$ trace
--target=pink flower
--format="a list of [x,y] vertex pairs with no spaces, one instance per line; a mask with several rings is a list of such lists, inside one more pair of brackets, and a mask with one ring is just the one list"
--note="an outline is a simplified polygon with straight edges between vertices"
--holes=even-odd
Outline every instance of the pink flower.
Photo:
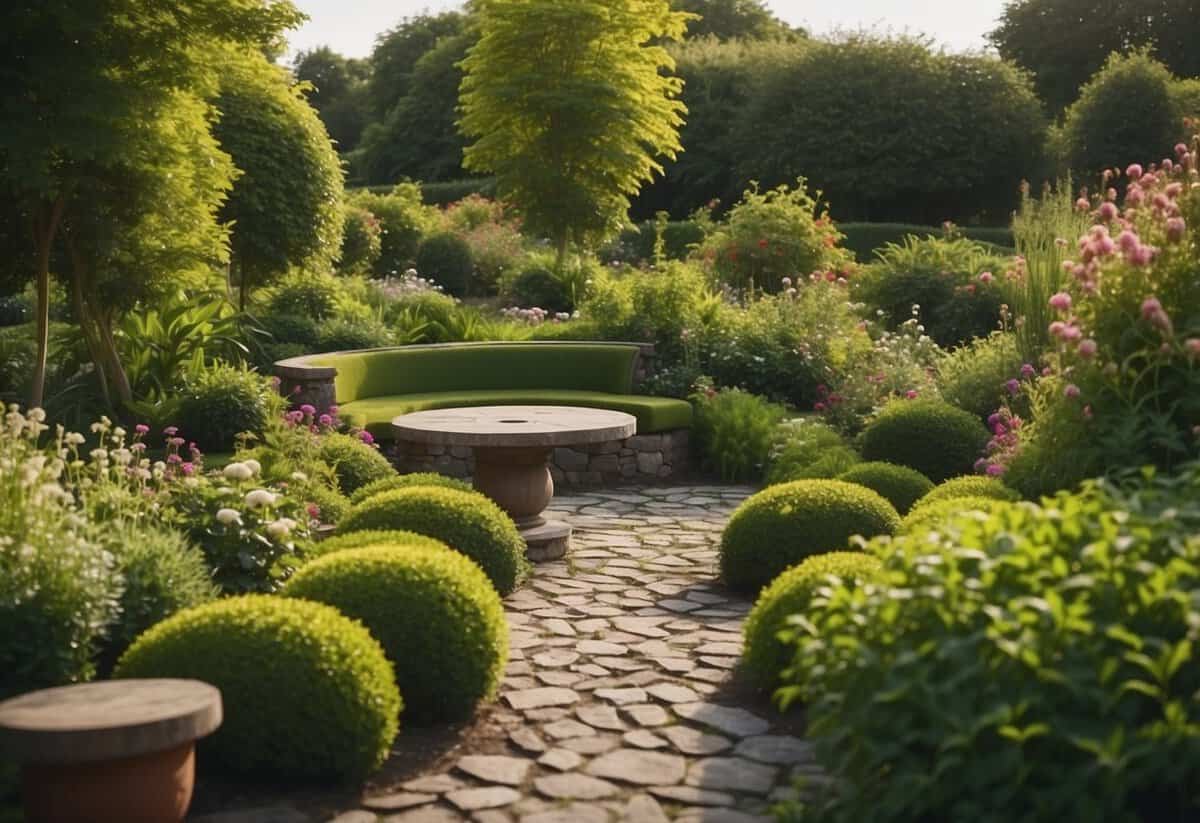
[[1184,348],[1188,357],[1194,360],[1200,357],[1200,338],[1190,338],[1184,342]]
[[1165,332],[1170,330],[1171,326],[1171,322],[1160,301],[1154,297],[1148,297],[1143,302],[1141,308],[1142,317],[1152,325]]
[[136,434],[141,435],[147,434],[150,430],[149,426],[142,424],[137,424],[135,427]]
[[1096,355],[1098,349],[1098,345],[1096,341],[1089,338],[1081,341],[1077,349],[1079,356],[1085,359],[1090,359]]
[[169,426],[163,429],[163,434],[169,437],[173,437],[177,435],[178,431],[178,427],[173,426]]
[[320,515],[320,508],[314,503],[308,503],[306,506],[306,511],[311,519],[317,520]]
[[1015,379],[1011,379],[1006,382],[1005,387],[1009,394],[1016,396],[1020,391],[1021,387],[1019,381]]
[[1067,398],[1074,399],[1079,397],[1081,393],[1079,387],[1074,384],[1068,384],[1064,390],[1064,394]]
[[986,469],[986,474],[991,477],[999,477],[1005,473],[1005,467],[998,464],[989,464]]
[[1139,164],[1134,163],[1130,165],[1126,170],[1126,174],[1131,180],[1136,181],[1142,177],[1144,173],[1143,167]]
[[1166,231],[1168,240],[1173,243],[1177,243],[1183,240],[1186,228],[1185,220],[1181,217],[1172,217],[1167,220],[1166,225]]
[[1106,222],[1112,222],[1118,217],[1118,209],[1112,202],[1106,201],[1101,206],[1098,212],[1098,215],[1100,219]]
[[324,414],[320,416],[318,421],[321,426],[327,427],[331,426],[333,422],[333,418],[329,414]]
[[992,272],[986,271],[980,274],[978,278],[982,283],[988,284],[992,282],[994,278]]
[[299,410],[306,416],[313,416],[317,413],[315,407],[310,404],[304,404],[299,407]]
[[358,433],[359,439],[364,443],[368,445],[374,444],[375,440],[373,436],[370,432],[364,430]]
[[1032,364],[1026,363],[1021,366],[1020,374],[1024,378],[1031,378],[1037,373],[1035,368]]
[[1181,157],[1185,155],[1189,152],[1189,148],[1186,143],[1180,142],[1175,145],[1174,150],[1177,156]]
[[1069,311],[1072,305],[1072,298],[1067,292],[1058,292],[1051,297],[1049,301],[1050,307],[1060,311]]
[[332,416],[336,416],[339,411],[339,407],[336,405],[331,405],[328,410],[328,414]]
[[1077,210],[1082,211],[1088,211],[1090,208],[1090,204],[1089,200],[1085,197],[1081,197],[1077,199],[1075,205]]
[[195,471],[195,467],[194,463],[189,462],[185,462],[180,465],[181,472],[185,476],[190,476],[194,475]]
[[1062,321],[1054,321],[1049,324],[1048,330],[1050,334],[1055,337],[1060,337],[1067,324]]
[[915,390],[910,389],[906,392],[905,397],[910,400],[916,399],[920,394]]
[[819,401],[814,404],[814,411],[819,412],[824,412],[828,406],[823,402]]
[[177,465],[183,462],[182,458],[177,454],[169,454],[166,458],[166,462],[173,465]]

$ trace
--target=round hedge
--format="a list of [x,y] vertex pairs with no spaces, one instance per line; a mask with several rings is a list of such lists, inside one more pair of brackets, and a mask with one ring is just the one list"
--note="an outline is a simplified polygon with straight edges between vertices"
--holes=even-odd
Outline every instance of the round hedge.
[[355,549],[378,545],[419,545],[434,548],[450,549],[445,543],[437,539],[409,531],[389,530],[366,530],[337,535],[312,543],[306,548],[305,556],[309,561],[349,549]]
[[841,474],[837,479],[858,484],[873,490],[880,494],[892,504],[901,515],[908,512],[919,499],[935,488],[933,482],[917,470],[884,462],[866,462],[858,465]]
[[377,450],[370,447],[357,438],[345,434],[333,433],[322,437],[319,452],[320,459],[332,467],[338,480],[339,487],[343,494],[349,495],[371,483],[395,476],[396,472],[389,461]]
[[756,592],[788,568],[812,556],[848,548],[850,538],[855,535],[869,537],[895,534],[901,520],[893,506],[879,494],[862,486],[835,480],[801,480],[771,487],[747,499],[732,515],[723,533],[720,548],[721,576],[730,587],[740,591]]
[[382,544],[331,553],[303,567],[288,584],[284,594],[328,604],[350,617],[362,621],[382,645],[394,667],[396,679],[405,699],[406,718],[418,722],[456,720],[469,716],[478,702],[495,695],[507,661],[508,647],[507,625],[500,597],[479,567],[465,556],[420,538],[423,542]]
[[292,488],[296,489],[295,496],[299,497],[305,504],[311,504],[316,507],[317,519],[321,524],[336,525],[350,509],[350,503],[346,496],[334,489],[314,480],[310,480]]
[[904,535],[912,535],[933,530],[962,513],[974,511],[989,513],[1000,507],[1009,505],[1009,501],[983,496],[967,496],[944,499],[918,505],[904,518],[898,533]]
[[968,475],[953,478],[940,484],[923,496],[916,504],[917,508],[934,502],[961,497],[987,497],[999,500],[1014,502],[1020,500],[1020,493],[1004,485],[999,479],[980,475]]
[[396,735],[402,703],[391,666],[380,645],[364,627],[327,605],[275,596],[251,595],[222,600],[180,612],[150,629],[123,655],[113,676],[120,678],[151,677],[195,678],[215,685],[222,693],[225,717],[220,730],[200,742],[203,758],[236,773],[258,773],[286,779],[360,780],[385,760]]
[[350,495],[351,504],[357,504],[383,492],[403,488],[409,488],[417,486],[431,486],[455,489],[465,491],[473,491],[471,483],[432,472],[421,472],[408,474],[395,474],[369,483],[359,488]]
[[525,553],[526,546],[511,518],[492,501],[478,492],[426,486],[418,486],[381,493],[353,507],[338,527],[344,533],[367,530],[408,530],[439,539],[479,564],[502,596],[513,591],[528,569]]
[[936,483],[958,475],[969,473],[990,437],[981,421],[972,414],[940,400],[894,401],[886,406],[865,429],[862,439],[862,456],[869,461],[882,461],[914,468]]
[[781,673],[793,662],[793,648],[780,640],[776,635],[787,626],[787,617],[806,612],[813,594],[831,574],[847,580],[865,580],[877,575],[882,567],[879,558],[860,552],[832,552],[811,557],[777,577],[760,595],[748,617],[743,629],[745,644],[742,663],[745,671],[755,685],[763,689],[773,689],[780,684]]

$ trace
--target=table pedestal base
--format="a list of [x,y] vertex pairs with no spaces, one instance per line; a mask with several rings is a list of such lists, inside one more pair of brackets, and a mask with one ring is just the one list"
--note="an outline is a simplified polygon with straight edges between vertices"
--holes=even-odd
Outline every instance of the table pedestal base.
[[474,488],[493,500],[512,517],[527,545],[527,557],[535,563],[562,557],[569,546],[571,530],[567,524],[557,521],[548,521],[542,515],[553,496],[554,487],[548,464],[552,449],[541,447],[516,448],[512,447],[475,447],[476,466],[473,481]]
[[572,529],[566,522],[549,520],[540,525],[521,529],[521,536],[527,543],[526,557],[533,562],[543,562],[562,558],[569,548]]

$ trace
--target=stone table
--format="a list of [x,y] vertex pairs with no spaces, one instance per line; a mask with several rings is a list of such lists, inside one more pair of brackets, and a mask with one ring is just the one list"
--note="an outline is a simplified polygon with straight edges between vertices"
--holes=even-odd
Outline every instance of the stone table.
[[598,409],[566,406],[485,406],[417,412],[396,417],[392,422],[396,439],[432,445],[473,447],[475,454],[474,487],[492,499],[514,519],[528,547],[528,556],[535,561],[555,559],[564,555],[570,541],[571,528],[563,522],[546,520],[542,514],[553,497],[554,487],[548,464],[553,448],[626,439],[636,434],[636,418],[626,413]]
[[218,689],[201,681],[170,679],[127,679],[68,686],[33,692],[0,703],[0,752],[23,765],[23,796],[27,819],[33,823],[124,821],[131,823],[173,823],[184,819],[193,790],[195,741],[213,732],[222,722],[222,701]]

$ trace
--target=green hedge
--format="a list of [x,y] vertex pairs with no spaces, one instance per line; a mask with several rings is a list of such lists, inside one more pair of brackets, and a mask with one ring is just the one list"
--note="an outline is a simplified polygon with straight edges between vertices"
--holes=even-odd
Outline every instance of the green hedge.
[[477,194],[491,198],[496,197],[497,187],[495,178],[485,178],[458,180],[432,183],[426,182],[421,184],[423,202],[427,205],[445,206],[459,201],[473,194]]
[[[941,227],[896,223],[848,222],[836,224],[845,237],[841,245],[854,253],[858,261],[866,263],[875,261],[875,251],[891,243],[902,244],[907,236],[925,237],[930,236],[940,237],[945,233]],[[987,245],[993,253],[1005,255],[1014,253],[1015,243],[1011,229],[1006,227],[960,227],[956,230],[967,238]]]

